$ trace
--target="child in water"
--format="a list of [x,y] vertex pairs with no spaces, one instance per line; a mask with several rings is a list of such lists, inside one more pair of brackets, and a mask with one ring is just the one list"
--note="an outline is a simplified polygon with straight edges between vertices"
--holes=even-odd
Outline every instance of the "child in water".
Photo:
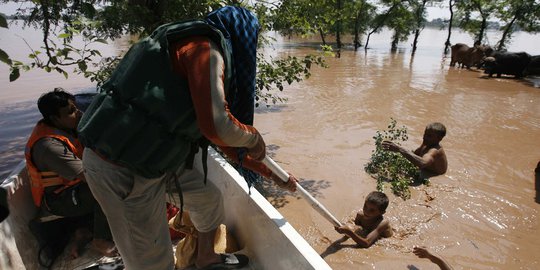
[[389,199],[384,193],[376,191],[372,191],[366,198],[362,211],[359,211],[356,216],[354,221],[354,225],[344,225],[340,227],[335,227],[335,230],[340,233],[345,235],[339,242],[343,242],[349,238],[353,239],[359,247],[366,248],[370,246],[381,237],[388,237],[392,236],[393,232],[389,222],[383,215],[384,214],[389,203]]
[[433,176],[445,174],[448,167],[446,155],[443,148],[440,143],[446,134],[446,127],[441,123],[435,122],[427,125],[424,132],[422,143],[414,152],[394,143],[390,141],[382,141],[382,147],[383,149],[394,152],[398,152],[415,165],[420,168],[423,174],[427,176]]

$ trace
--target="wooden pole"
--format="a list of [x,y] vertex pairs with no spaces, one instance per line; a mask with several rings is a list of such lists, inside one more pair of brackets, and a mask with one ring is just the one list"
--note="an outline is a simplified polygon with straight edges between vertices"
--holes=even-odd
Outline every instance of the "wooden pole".
[[[298,183],[296,186],[301,195],[310,205],[313,208],[320,214],[335,226],[341,227],[342,225],[327,209],[312,196]],[[265,157],[262,161],[266,166],[284,182],[287,182],[289,178],[289,174],[285,171],[269,157]]]

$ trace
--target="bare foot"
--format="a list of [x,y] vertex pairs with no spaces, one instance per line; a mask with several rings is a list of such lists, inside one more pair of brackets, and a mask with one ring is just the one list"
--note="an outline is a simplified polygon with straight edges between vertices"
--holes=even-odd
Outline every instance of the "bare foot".
[[80,228],[75,231],[73,245],[70,250],[70,254],[71,258],[75,258],[79,257],[80,254],[79,254],[86,244],[92,240],[92,233],[86,228]]
[[97,251],[104,256],[109,257],[113,257],[118,256],[118,252],[113,242],[103,239],[95,239],[92,241],[92,245],[93,249]]

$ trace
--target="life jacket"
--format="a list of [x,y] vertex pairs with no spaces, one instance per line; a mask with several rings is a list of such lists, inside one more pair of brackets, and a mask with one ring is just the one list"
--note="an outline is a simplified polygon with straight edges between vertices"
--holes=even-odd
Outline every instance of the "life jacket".
[[202,136],[198,127],[187,80],[174,72],[169,53],[169,44],[191,36],[206,36],[220,47],[224,59],[225,67],[224,85],[226,96],[232,75],[231,50],[227,40],[220,31],[202,20],[191,20],[159,26],[150,36],[143,39],[131,47],[110,77],[103,85],[83,116],[78,126],[79,138],[84,145],[94,150],[97,154],[114,163],[125,167],[147,178],[158,177],[177,168],[188,159],[192,147]]
[[43,120],[38,122],[34,128],[26,145],[25,152],[26,165],[30,176],[31,190],[35,206],[40,207],[42,200],[45,188],[52,186],[60,186],[53,192],[58,193],[69,187],[74,185],[80,182],[80,179],[69,180],[61,177],[56,172],[50,171],[39,171],[35,165],[32,158],[32,148],[38,140],[48,137],[57,139],[64,143],[78,158],[82,158],[83,147],[79,140],[61,130],[55,128],[48,125]]

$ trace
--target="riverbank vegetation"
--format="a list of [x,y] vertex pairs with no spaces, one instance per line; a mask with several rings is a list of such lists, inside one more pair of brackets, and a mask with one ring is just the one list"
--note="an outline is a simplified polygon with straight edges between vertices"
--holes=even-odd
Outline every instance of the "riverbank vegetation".
[[[118,61],[115,57],[102,59],[100,51],[92,49],[91,43],[104,42],[126,35],[148,35],[159,25],[169,22],[202,17],[223,5],[240,5],[250,9],[256,13],[261,23],[263,31],[276,31],[283,35],[320,36],[321,48],[334,50],[336,57],[347,42],[343,40],[343,35],[352,35],[354,48],[369,48],[370,37],[385,28],[394,31],[390,41],[392,50],[396,50],[399,43],[413,36],[412,55],[417,49],[418,39],[427,22],[427,8],[433,6],[449,10],[450,18],[441,22],[449,33],[444,45],[447,52],[451,43],[452,27],[458,27],[470,33],[476,42],[482,44],[491,21],[497,21],[502,35],[495,48],[504,49],[511,40],[513,33],[518,29],[534,33],[540,31],[540,2],[533,0],[290,0],[274,1],[204,0],[157,0],[153,1],[133,0],[110,1],[84,0],[64,0],[60,1],[38,0],[31,1],[13,0],[0,0],[0,3],[20,3],[20,8],[11,17],[23,20],[26,26],[42,29],[44,43],[38,48],[29,48],[29,59],[12,59],[0,47],[0,60],[11,66],[10,81],[18,80],[22,71],[39,68],[49,72],[58,72],[67,77],[66,66],[77,66],[76,70],[100,84],[108,75]],[[258,95],[261,101],[280,102],[279,98],[267,93],[269,89],[283,89],[283,85],[300,81],[309,76],[312,66],[325,66],[323,54],[317,54],[303,58],[267,59],[259,54]],[[75,36],[82,36],[85,42],[83,46],[75,46],[72,42]],[[5,18],[1,15],[0,27],[8,27]],[[272,40],[263,40],[261,44],[271,44]]]

